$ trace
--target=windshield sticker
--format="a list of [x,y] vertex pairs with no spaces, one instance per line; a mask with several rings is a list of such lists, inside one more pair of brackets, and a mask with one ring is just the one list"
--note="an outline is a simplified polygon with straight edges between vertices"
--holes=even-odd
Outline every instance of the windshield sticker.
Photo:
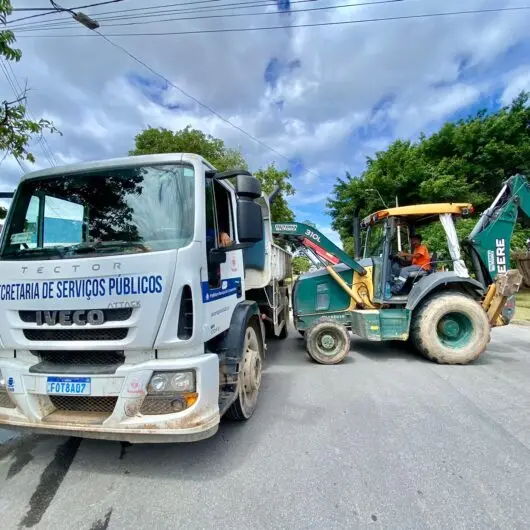
[[41,282],[13,283],[0,283],[0,301],[9,300],[14,301],[18,300],[57,299],[84,299],[89,300],[106,296],[122,296],[137,295],[160,294],[163,290],[163,278],[159,275],[142,275],[138,276],[131,276],[101,277],[70,280],[53,280]]
[[19,233],[16,233],[11,236],[10,240],[11,244],[27,244],[32,242],[32,239],[34,235],[34,232],[23,232]]

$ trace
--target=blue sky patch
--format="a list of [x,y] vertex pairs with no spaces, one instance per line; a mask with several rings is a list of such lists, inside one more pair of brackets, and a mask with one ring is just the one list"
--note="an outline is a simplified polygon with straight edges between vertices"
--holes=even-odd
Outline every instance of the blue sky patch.
[[168,92],[170,87],[168,83],[158,78],[149,78],[136,74],[130,74],[126,77],[129,83],[137,88],[152,102],[169,110],[181,110],[187,107],[179,103],[170,103],[165,100],[164,95]]

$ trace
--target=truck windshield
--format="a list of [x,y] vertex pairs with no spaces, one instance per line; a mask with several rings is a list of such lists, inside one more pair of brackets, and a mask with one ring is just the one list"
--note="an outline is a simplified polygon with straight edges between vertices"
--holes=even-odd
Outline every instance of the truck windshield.
[[156,165],[92,171],[83,174],[61,175],[25,181],[21,184],[15,198],[8,226],[4,227],[4,235],[0,258],[5,260],[54,259],[74,257],[87,254],[116,254],[157,251],[180,248],[190,243],[193,238],[194,220],[194,171],[191,166],[179,165]]

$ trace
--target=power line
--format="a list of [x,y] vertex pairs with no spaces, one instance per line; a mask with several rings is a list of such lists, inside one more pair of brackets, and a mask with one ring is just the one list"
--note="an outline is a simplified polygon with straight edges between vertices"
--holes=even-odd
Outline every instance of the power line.
[[[136,25],[143,25],[151,23],[159,23],[175,21],[221,18],[260,16],[277,16],[279,13],[271,12],[254,12],[250,13],[234,13],[211,15],[199,15],[188,17],[169,18],[157,20],[153,20],[133,22],[128,22],[113,24],[106,24],[105,27],[129,26]],[[376,0],[351,4],[345,4],[329,6],[323,6],[293,10],[289,13],[296,13],[331,10],[346,8],[353,8],[365,6],[379,5],[383,4],[402,3],[407,0]],[[65,29],[65,25],[60,28],[50,28],[53,29]],[[36,28],[35,31],[39,29],[44,29],[42,28]],[[70,29],[68,26],[66,29]]]
[[[0,66],[16,98],[21,98],[25,93],[25,92],[18,80],[11,66],[8,61],[1,59],[0,62]],[[41,132],[40,138],[36,140],[39,144],[44,155],[51,167],[52,166],[58,165],[47,141]],[[35,117],[31,115],[26,105],[26,112],[31,119],[36,122]],[[19,160],[17,158],[17,161],[23,170],[23,168]]]
[[[162,74],[157,71],[148,64],[119,44],[114,42],[105,35],[96,29],[95,33],[102,37],[107,42],[124,53],[129,57],[158,77],[164,80],[168,84],[203,108],[220,119],[222,121],[240,132],[256,143],[290,163],[294,162],[283,154],[267,144],[258,138],[237,125],[207,105],[202,102],[197,98],[184,90]],[[306,168],[306,172],[318,177],[320,176],[315,172]]]
[[[210,4],[214,2],[218,2],[221,0],[204,0],[196,2],[187,2],[179,4],[180,6],[191,5],[195,7],[180,8],[167,11],[127,15],[118,15],[106,17],[91,15],[97,18],[99,22],[105,22],[115,20],[124,20],[139,19],[157,17],[163,15],[171,15],[193,13],[198,13],[206,11],[211,12],[230,10],[238,10],[249,9],[255,7],[262,7],[277,6],[277,0],[253,0],[249,1],[219,4],[219,7],[208,5],[197,6],[197,4]],[[74,27],[70,20],[62,18],[57,18],[56,22],[50,21],[34,24],[28,23],[9,28],[13,30],[25,30],[30,29],[34,30],[43,29],[60,29]],[[292,0],[289,5],[302,3],[315,2],[318,0]]]
[[[470,10],[397,16],[366,19],[312,23],[269,26],[264,26],[241,28],[227,28],[194,30],[171,32],[122,33],[108,34],[107,37],[128,37],[151,36],[186,35],[199,34],[241,32],[250,32],[294,28],[300,28],[334,26],[357,24],[372,23],[390,21],[400,21],[404,20],[421,19],[472,14],[482,14],[504,12],[508,12],[525,11],[530,10],[530,6],[522,6],[520,7],[512,7]],[[19,36],[19,38],[61,38],[84,37],[96,37],[92,32],[87,34],[62,34],[52,35],[46,34],[28,35],[24,34]]]
[[[6,22],[10,24],[21,21],[35,18],[49,15],[53,14],[57,14],[57,9],[47,8],[42,8],[43,9],[50,9],[46,12],[28,16]],[[122,0],[109,0],[105,1],[92,4],[79,6],[68,8],[72,10],[89,8],[104,5],[124,1]],[[13,11],[32,10],[40,10],[41,8],[37,9],[31,8],[14,8]]]

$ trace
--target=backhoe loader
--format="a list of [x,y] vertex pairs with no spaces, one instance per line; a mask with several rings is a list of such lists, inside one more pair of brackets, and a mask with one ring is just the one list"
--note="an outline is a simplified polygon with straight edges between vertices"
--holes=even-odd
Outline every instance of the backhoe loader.
[[[303,335],[309,356],[321,364],[335,364],[343,360],[350,350],[349,331],[370,341],[409,340],[422,355],[436,362],[446,364],[466,364],[478,358],[487,348],[492,327],[508,324],[513,312],[513,301],[523,279],[518,270],[509,270],[511,238],[519,215],[525,224],[530,220],[530,186],[525,176],[515,175],[508,179],[491,205],[481,216],[471,233],[461,244],[473,267],[469,270],[463,258],[455,227],[456,219],[473,215],[473,206],[467,203],[426,204],[391,208],[375,212],[363,219],[356,228],[356,259],[345,253],[314,227],[300,223],[273,223],[273,235],[285,239],[323,265],[317,272],[302,274],[293,285],[292,299],[294,326]],[[411,237],[428,224],[440,221],[444,229],[450,261],[442,266],[432,255],[430,266],[409,275],[406,285],[398,295],[392,293],[394,263],[399,261],[401,237]],[[361,253],[359,231],[364,230],[364,248]]]

